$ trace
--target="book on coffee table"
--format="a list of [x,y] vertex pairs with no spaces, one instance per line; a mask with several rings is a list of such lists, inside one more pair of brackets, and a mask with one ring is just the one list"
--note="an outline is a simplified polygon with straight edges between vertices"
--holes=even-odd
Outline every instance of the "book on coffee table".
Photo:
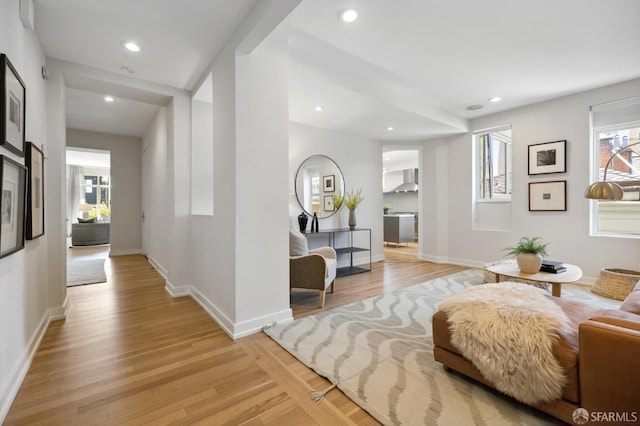
[[543,272],[558,273],[564,272],[567,268],[564,266],[563,262],[557,261],[547,260],[543,260],[542,265],[540,270]]

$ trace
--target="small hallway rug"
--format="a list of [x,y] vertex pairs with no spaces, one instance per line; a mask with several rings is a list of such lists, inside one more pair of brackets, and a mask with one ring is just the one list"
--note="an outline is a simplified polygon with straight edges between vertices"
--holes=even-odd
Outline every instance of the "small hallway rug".
[[[511,425],[515,424],[530,425],[558,424],[555,420],[499,393],[456,374],[445,372],[441,364],[433,360],[431,317],[441,301],[469,286],[483,283],[483,271],[470,269],[455,274],[330,310],[287,323],[266,327],[263,331],[299,360],[335,385],[351,399],[384,425],[445,425],[462,424]],[[563,286],[563,297],[616,307],[591,294],[587,287],[575,286]]]
[[67,268],[67,286],[74,286],[98,283],[102,283],[107,281],[105,270],[105,259],[68,259]]

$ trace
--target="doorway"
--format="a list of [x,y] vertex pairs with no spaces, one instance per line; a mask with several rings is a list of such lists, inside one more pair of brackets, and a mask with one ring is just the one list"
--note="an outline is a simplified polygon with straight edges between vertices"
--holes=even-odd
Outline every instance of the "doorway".
[[67,255],[67,272],[68,282],[73,275],[73,282],[82,281],[82,277],[78,277],[78,270],[84,270],[83,265],[93,263],[100,259],[103,263],[108,257],[110,248],[111,204],[111,155],[109,151],[83,148],[68,147],[66,151],[66,187],[67,213],[66,217]]
[[420,210],[419,177],[419,149],[415,147],[401,149],[395,146],[383,147],[383,202],[384,206],[383,233],[385,260],[390,263],[418,262],[419,244],[419,224]]
[[111,187],[110,183],[111,157],[110,151],[94,149],[69,147],[66,151],[67,193],[67,236],[71,237],[71,224],[77,223],[110,223],[111,209]]

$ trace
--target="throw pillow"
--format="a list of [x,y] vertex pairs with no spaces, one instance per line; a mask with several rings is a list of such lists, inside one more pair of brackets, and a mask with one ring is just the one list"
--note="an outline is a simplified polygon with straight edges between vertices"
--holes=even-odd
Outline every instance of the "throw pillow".
[[629,293],[623,302],[619,309],[622,310],[640,315],[640,282],[639,280],[633,291]]
[[290,236],[289,234],[290,246],[290,256],[304,256],[308,255],[308,245],[306,237],[299,232],[289,229]]
[[95,223],[95,218],[88,219],[78,218],[77,217],[78,223]]

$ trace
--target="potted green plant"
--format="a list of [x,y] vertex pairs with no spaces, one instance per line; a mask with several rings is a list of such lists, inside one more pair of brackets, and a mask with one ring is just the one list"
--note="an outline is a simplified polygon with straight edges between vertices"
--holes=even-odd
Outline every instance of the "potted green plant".
[[541,237],[522,237],[514,247],[508,247],[504,249],[510,251],[506,254],[515,257],[520,271],[526,273],[538,273],[542,264],[543,256],[547,255],[546,246],[547,248],[548,243],[542,241]]
[[388,205],[384,205],[383,208],[383,212],[385,215],[389,213],[389,211],[392,207]]
[[346,193],[343,200],[343,204],[349,209],[349,227],[352,229],[356,227],[356,223],[355,210],[357,207],[364,199],[362,195],[362,189],[355,192],[352,190]]

